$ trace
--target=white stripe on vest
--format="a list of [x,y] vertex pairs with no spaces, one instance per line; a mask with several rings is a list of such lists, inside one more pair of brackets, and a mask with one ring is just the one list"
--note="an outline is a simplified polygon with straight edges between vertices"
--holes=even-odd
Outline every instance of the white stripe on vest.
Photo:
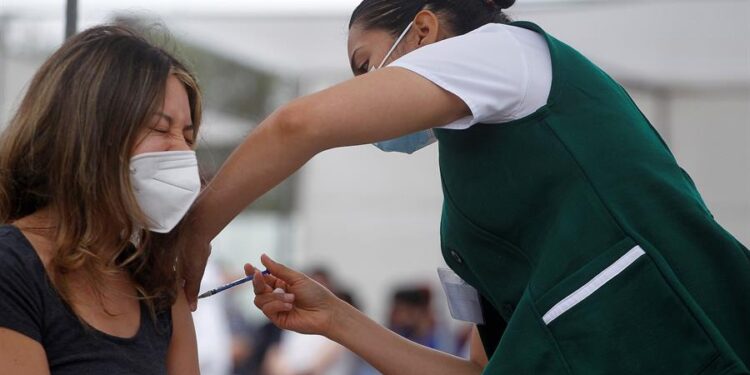
[[630,250],[616,261],[605,269],[584,285],[563,299],[552,307],[543,317],[543,321],[548,325],[557,318],[593,294],[593,293],[626,269],[640,257],[646,253],[639,245]]

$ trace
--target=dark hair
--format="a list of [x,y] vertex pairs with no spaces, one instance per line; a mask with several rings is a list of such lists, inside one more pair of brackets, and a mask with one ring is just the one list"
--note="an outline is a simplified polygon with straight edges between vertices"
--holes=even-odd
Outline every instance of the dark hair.
[[349,25],[349,29],[355,24],[361,24],[366,29],[379,29],[384,30],[394,35],[398,35],[421,10],[426,9],[445,16],[451,30],[457,35],[462,35],[490,23],[509,23],[511,19],[502,11],[514,5],[515,0],[369,0],[363,0],[352,14]]
[[431,301],[431,292],[429,288],[425,287],[406,287],[404,288],[398,289],[394,292],[392,300],[394,304],[399,303],[415,307],[425,308],[429,308]]

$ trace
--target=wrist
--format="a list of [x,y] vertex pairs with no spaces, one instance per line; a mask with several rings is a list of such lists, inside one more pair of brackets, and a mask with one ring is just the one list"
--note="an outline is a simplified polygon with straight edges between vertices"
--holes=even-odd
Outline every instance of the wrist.
[[331,320],[328,330],[324,334],[327,338],[340,344],[344,345],[348,336],[354,333],[354,328],[362,325],[357,321],[362,318],[363,314],[358,310],[349,304],[341,300],[337,300],[336,306],[332,309]]

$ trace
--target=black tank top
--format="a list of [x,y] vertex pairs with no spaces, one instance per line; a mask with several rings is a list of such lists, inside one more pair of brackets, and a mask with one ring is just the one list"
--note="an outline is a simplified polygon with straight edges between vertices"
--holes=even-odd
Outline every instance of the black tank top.
[[166,374],[166,358],[172,331],[171,311],[159,312],[155,322],[145,305],[141,303],[141,323],[137,334],[131,339],[112,336],[82,324],[76,316],[52,286],[40,258],[29,242],[15,226],[3,225],[0,229],[0,327],[18,332],[40,343],[44,348],[52,375],[82,375],[91,374],[122,375],[147,375]]

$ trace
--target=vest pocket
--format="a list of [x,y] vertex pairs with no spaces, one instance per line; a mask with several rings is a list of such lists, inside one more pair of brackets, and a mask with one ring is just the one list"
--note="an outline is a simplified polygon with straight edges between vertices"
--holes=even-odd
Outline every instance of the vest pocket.
[[555,341],[573,374],[703,374],[719,356],[718,351],[701,324],[671,287],[648,254],[629,240],[621,243],[596,258],[537,300],[536,305],[539,317]]

